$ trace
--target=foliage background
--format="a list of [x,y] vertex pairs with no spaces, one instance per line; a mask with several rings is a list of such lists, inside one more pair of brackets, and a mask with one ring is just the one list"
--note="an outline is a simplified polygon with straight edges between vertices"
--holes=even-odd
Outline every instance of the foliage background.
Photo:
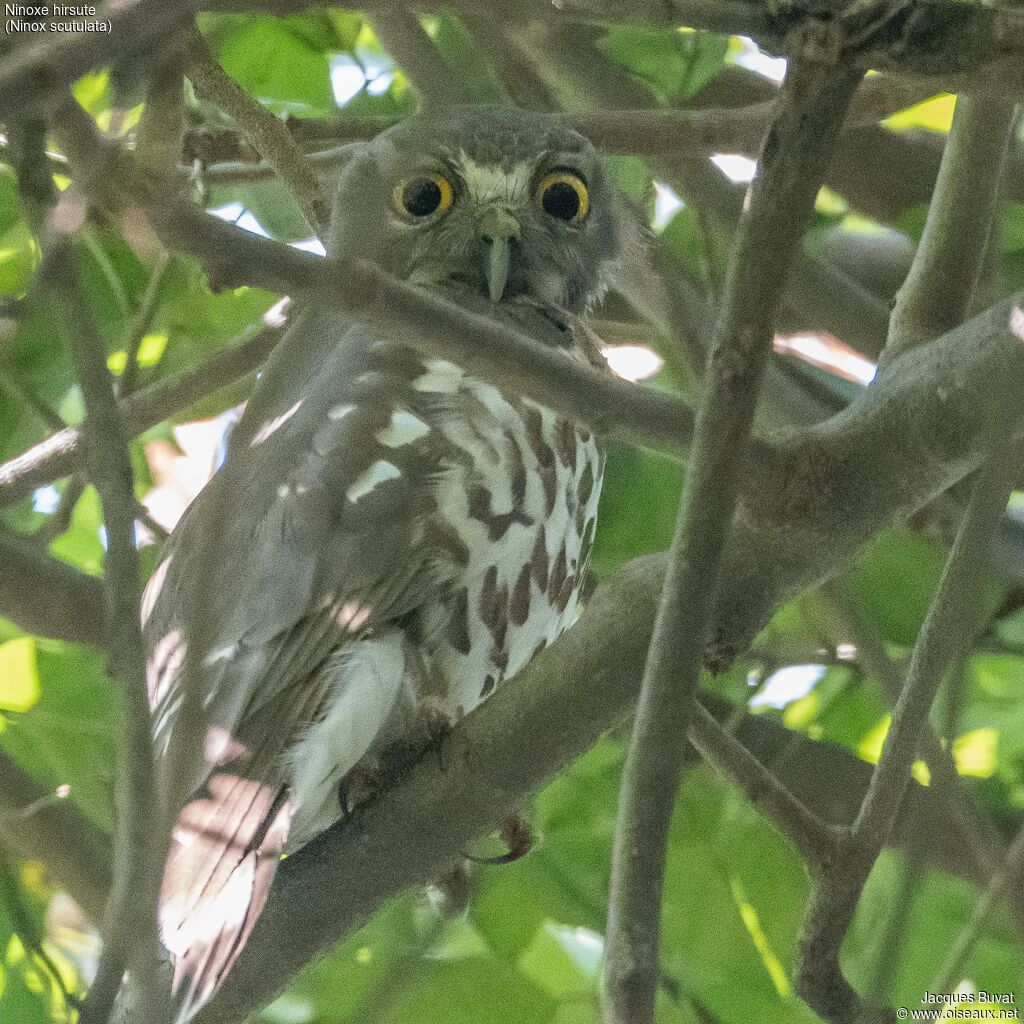
[[[273,1024],[519,1024],[598,1024],[597,983],[624,733],[609,736],[539,795],[530,814],[542,841],[528,857],[508,866],[474,868],[468,913],[446,921],[423,892],[404,895],[302,978],[262,1015]],[[791,991],[790,975],[808,882],[795,850],[726,783],[695,760],[682,788],[669,851],[660,1022],[810,1022],[815,1017]],[[940,508],[877,539],[828,590],[783,608],[747,658],[714,684],[722,695],[819,743],[835,743],[869,763],[878,757],[890,713],[883,672],[897,672],[915,638],[947,552],[949,523]],[[945,952],[967,928],[977,931],[955,980],[990,992],[1021,992],[1021,948],[1018,930],[1004,905],[980,924],[972,919],[981,892],[976,885],[888,851],[875,868],[844,951],[853,984],[907,1006],[935,984]],[[75,645],[28,636],[0,619],[0,747],[59,799],[69,799],[102,829],[111,829],[116,695],[98,653]],[[415,92],[359,14],[323,9],[292,17],[206,15],[200,27],[226,71],[273,112],[293,118],[404,115],[416,109]],[[146,384],[196,364],[252,327],[277,298],[251,288],[213,292],[196,263],[182,255],[148,263],[98,220],[84,231],[75,253],[115,374],[129,362],[126,348],[147,290],[153,298],[139,352],[139,380]],[[990,577],[987,625],[947,686],[937,722],[974,797],[1001,834],[1013,835],[1024,803],[1024,598],[1010,534]],[[64,987],[78,990],[96,961],[96,935],[43,867],[7,856],[0,866],[0,1020],[31,1024],[70,1019],[59,985],[38,954],[43,949]],[[615,25],[574,43],[635,101],[671,107],[726,104],[731,91],[770,95],[780,69],[747,41],[704,33]],[[83,411],[59,324],[39,303],[0,323],[0,462],[46,437],[56,418],[75,424]],[[806,252],[827,261],[845,246],[877,246],[883,257],[858,281],[847,265],[846,281],[884,306],[892,295],[888,265],[903,266],[924,220],[921,202],[881,201],[892,182],[854,171],[850,190],[823,190]],[[602,577],[634,555],[668,546],[679,490],[679,466],[662,456],[621,445],[611,454],[595,558]],[[654,249],[672,274],[712,301],[724,272],[730,227],[699,196],[651,190],[659,172],[638,157],[613,159],[622,186],[655,225]],[[90,574],[100,574],[103,547],[97,497],[72,479],[3,510],[2,523]],[[277,182],[209,183],[204,201],[220,214],[289,242],[303,242],[309,231],[288,192]],[[0,150],[0,297],[21,298],[41,257],[14,171]],[[825,335],[826,369],[784,355],[777,358],[804,420],[843,404],[858,387],[831,336]],[[496,98],[498,84],[473,32],[449,13],[422,19],[444,60],[478,98]],[[895,180],[912,173],[909,154],[934,153],[951,117],[954,97],[941,95],[890,118],[882,129],[909,157],[888,170]],[[129,136],[140,115],[140,84],[98,72],[79,80],[74,95],[105,131]],[[692,397],[698,384],[690,359],[656,330],[613,309],[604,312],[629,342],[657,350],[663,363],[654,384]],[[1002,212],[990,287],[997,292],[1024,284],[1024,213],[1011,201]],[[153,459],[183,438],[166,422],[132,444],[139,499],[167,481],[167,464]],[[603,99],[574,89],[568,62],[547,67],[550,88],[569,110]],[[236,387],[180,414],[183,423],[229,410],[244,392]],[[749,168],[733,158],[714,172],[719,186],[736,194]],[[193,123],[219,126],[224,115],[191,97]],[[53,171],[60,187],[60,153],[53,150]],[[805,314],[801,330],[822,327]],[[151,568],[155,545],[142,547]]]

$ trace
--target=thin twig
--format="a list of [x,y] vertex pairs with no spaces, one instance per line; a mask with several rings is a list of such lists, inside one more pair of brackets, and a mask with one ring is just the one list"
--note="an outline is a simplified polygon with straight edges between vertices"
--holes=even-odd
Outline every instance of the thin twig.
[[[975,804],[960,777],[950,749],[942,743],[928,724],[921,739],[921,755],[930,772],[930,785],[949,805],[950,813],[961,821],[964,834],[970,837],[969,844],[980,865],[990,871],[1003,862],[1006,847],[999,834]],[[857,657],[867,672],[880,682],[887,702],[891,708],[897,706],[905,681],[905,668],[890,657],[878,627],[862,610],[842,586],[831,581],[817,592],[831,614],[847,632],[857,648]],[[1024,924],[1024,902],[1017,900],[1015,905],[1018,921]]]
[[960,931],[945,957],[928,990],[929,993],[944,993],[952,991],[963,971],[965,962],[984,925],[1011,885],[1019,882],[1024,864],[1024,829],[1020,829],[1008,851],[1003,866],[992,877],[974,907],[970,918]]
[[1004,511],[1019,460],[1017,442],[1004,442],[981,470],[942,577],[914,649],[905,684],[866,796],[837,858],[815,878],[800,947],[798,990],[811,1007],[832,1024],[852,1024],[862,1009],[861,999],[843,976],[838,960],[840,948],[869,872],[893,828],[936,693],[952,657],[970,641],[974,628],[990,541]]
[[[771,348],[774,318],[790,264],[798,248],[849,103],[861,77],[861,71],[800,60],[790,65],[732,256],[670,556],[669,568],[645,671],[635,725],[623,777],[615,841],[605,961],[606,1017],[610,1024],[644,1024],[652,1020],[659,972],[659,935],[667,833],[683,762],[688,726],[715,610],[714,593],[720,560],[737,501],[740,471],[747,448],[760,383]],[[770,249],[774,258],[766,264],[763,254]]]
[[[198,366],[154,383],[127,397],[121,405],[121,413],[127,433],[135,436],[253,372],[264,362],[283,334],[280,327],[256,327],[242,334],[235,342]],[[82,433],[79,427],[63,430],[0,466],[0,507],[21,499],[37,488],[72,472],[82,464]]]
[[159,296],[160,288],[170,261],[170,255],[163,250],[158,256],[135,315],[129,327],[125,346],[127,362],[118,382],[117,393],[118,399],[122,401],[135,390],[139,367],[138,360],[140,346],[149,329]]
[[161,1004],[150,954],[157,944],[155,911],[161,876],[162,846],[154,821],[155,796],[144,651],[139,622],[141,586],[135,540],[135,499],[129,450],[102,344],[88,316],[71,316],[71,310],[86,308],[73,259],[66,255],[58,261],[63,280],[58,293],[63,302],[73,341],[70,351],[85,402],[85,433],[88,470],[101,499],[107,535],[104,582],[107,598],[107,650],[112,672],[121,684],[122,709],[121,760],[117,791],[118,809],[114,875],[115,885],[103,931],[105,951],[81,1016],[83,1024],[102,1024],[108,1020],[126,968],[131,968],[139,991],[142,1024],[158,1023]]
[[765,766],[729,731],[721,726],[711,713],[697,702],[690,724],[689,739],[705,759],[739,786],[753,805],[767,815],[794,844],[806,863],[823,863],[834,853],[837,843],[833,828],[816,816],[784,786],[772,772]]
[[0,903],[4,904],[15,934],[28,954],[35,957],[61,993],[65,1006],[68,1010],[79,1007],[79,998],[67,988],[63,975],[52,959],[44,945],[44,936],[36,925],[33,916],[25,904],[23,891],[14,866],[8,862],[0,848]]
[[188,69],[188,75],[198,94],[229,113],[261,156],[273,167],[291,191],[314,234],[321,240],[325,239],[330,214],[329,207],[318,178],[310,169],[301,150],[282,121],[251,96],[223,71],[203,40],[197,36],[191,55],[193,59]]

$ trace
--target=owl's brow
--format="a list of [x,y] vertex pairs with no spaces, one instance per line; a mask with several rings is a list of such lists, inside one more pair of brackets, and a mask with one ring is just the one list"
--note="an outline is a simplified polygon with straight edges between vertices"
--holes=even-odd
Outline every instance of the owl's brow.
[[478,163],[463,150],[457,156],[457,167],[467,191],[477,202],[484,203],[497,199],[515,202],[521,201],[528,196],[537,165],[536,161],[522,160],[509,167],[493,162]]

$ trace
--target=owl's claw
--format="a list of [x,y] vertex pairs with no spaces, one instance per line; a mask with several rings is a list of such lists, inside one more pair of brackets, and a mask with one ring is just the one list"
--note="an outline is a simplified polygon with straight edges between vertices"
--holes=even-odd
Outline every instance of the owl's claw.
[[501,865],[511,863],[521,858],[531,851],[535,844],[535,834],[530,824],[517,813],[507,817],[500,828],[500,836],[507,848],[506,853],[492,857],[480,857],[464,854],[465,858],[474,863],[486,865]]
[[387,786],[387,774],[374,757],[356,765],[339,783],[338,794],[342,821],[348,823],[354,816],[358,809],[374,801],[383,793]]
[[430,698],[424,698],[419,705],[405,744],[415,760],[430,752],[436,753],[439,770],[445,771],[444,750],[444,742],[450,733],[454,723],[450,714],[441,704]]
[[338,794],[342,820],[348,822],[357,809],[376,800],[389,788],[405,776],[427,752],[436,751],[439,767],[444,770],[443,742],[452,729],[452,718],[440,705],[429,699],[423,699],[401,739],[377,755],[369,756],[353,768],[339,783]]

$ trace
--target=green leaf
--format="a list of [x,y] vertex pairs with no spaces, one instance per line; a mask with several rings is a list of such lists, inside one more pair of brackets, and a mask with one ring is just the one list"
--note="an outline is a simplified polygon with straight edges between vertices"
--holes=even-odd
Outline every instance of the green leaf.
[[[961,879],[929,872],[923,879],[913,900],[905,929],[891,1002],[898,1006],[917,1006],[924,991],[932,991],[942,958],[936,951],[950,951],[969,921],[981,895],[977,887]],[[870,875],[855,918],[844,945],[845,960],[851,983],[863,990],[884,951],[885,922],[891,914],[900,890],[900,857],[888,851],[881,856]],[[984,927],[969,950],[962,975],[954,980],[955,984],[968,977],[978,989],[994,992],[1017,992],[1023,961],[1014,925],[1004,905]]]
[[631,25],[617,25],[610,28],[606,36],[598,42],[598,49],[652,87],[653,91],[665,102],[677,102],[691,98],[723,69],[729,41],[728,37],[689,30],[660,30]]
[[22,636],[0,644],[0,712],[22,713],[30,709],[39,700],[40,688],[35,643],[31,637]]
[[306,239],[313,233],[290,190],[278,179],[266,180],[211,190],[210,205],[217,206],[233,202],[239,202],[252,213],[264,228],[275,238],[288,242]]
[[327,55],[311,44],[306,36],[284,21],[268,17],[260,17],[238,25],[226,34],[219,44],[219,57],[225,71],[249,93],[276,113],[292,112],[306,115],[330,113],[335,106]]
[[889,117],[880,123],[886,128],[895,131],[915,129],[944,134],[948,132],[951,127],[956,100],[956,95],[948,93],[943,93],[916,104]]
[[94,488],[87,487],[76,504],[68,529],[50,544],[50,550],[53,555],[74,565],[88,574],[100,576],[102,572],[104,553],[101,537],[102,518],[99,497]]
[[996,621],[993,625],[994,632],[1000,643],[1019,652],[1024,653],[1024,609],[1020,609]]
[[38,251],[35,240],[23,218],[16,174],[10,166],[0,163],[0,297],[11,297],[23,295],[30,276],[38,259]]
[[[629,559],[643,553],[667,548],[671,541],[681,487],[682,469],[680,464],[664,456],[631,446],[615,444],[610,446],[605,472],[592,564],[599,578],[605,576]],[[642,511],[638,506],[637,501],[642,501]]]
[[558,1000],[596,998],[603,942],[602,937],[585,929],[570,928],[546,921],[519,959],[519,970],[528,978]]
[[[946,550],[939,544],[903,527],[882,533],[858,556],[848,576],[849,592],[877,622],[886,637],[893,643],[908,647],[913,645],[941,575],[946,558]],[[999,604],[1005,591],[1005,584],[996,575],[989,573],[985,588],[982,610],[985,622]]]
[[55,981],[36,959],[27,954],[18,933],[29,943],[40,943],[44,934],[44,904],[20,884],[12,865],[0,862],[0,1020],[14,1024],[52,1024],[56,1021],[65,1021],[63,996]]
[[112,826],[111,794],[116,768],[116,731],[114,690],[105,674],[102,655],[75,645],[33,638],[40,696],[26,712],[7,716],[6,728],[0,731],[0,746],[31,775],[51,792],[67,785],[69,798],[98,825],[109,830]]
[[383,1024],[464,1024],[520,1024],[526,1021],[539,1024],[552,1020],[556,1006],[551,998],[512,968],[493,958],[480,957],[472,960],[423,962],[416,969],[413,978],[388,1000],[377,1019]]

